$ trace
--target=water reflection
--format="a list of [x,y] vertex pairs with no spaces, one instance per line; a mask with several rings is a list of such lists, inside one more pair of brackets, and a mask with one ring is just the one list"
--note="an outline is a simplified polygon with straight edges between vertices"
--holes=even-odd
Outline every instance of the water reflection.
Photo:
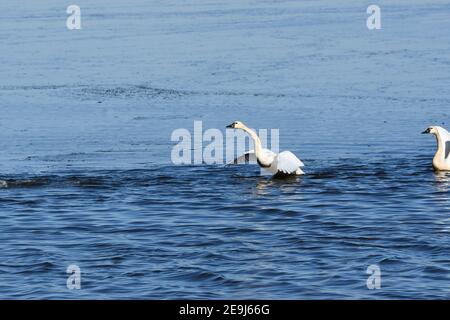
[[275,187],[275,190],[280,190],[287,193],[294,193],[299,186],[302,179],[298,176],[291,176],[293,177],[277,178],[261,178],[257,180],[256,187],[256,195],[266,195],[270,193],[271,187]]
[[256,184],[256,194],[259,195],[266,195],[270,192],[267,191],[269,190],[268,188],[273,185],[273,181],[271,179],[263,178],[259,178]]
[[[450,192],[450,172],[438,171],[440,172],[435,172],[435,177],[436,181],[435,185],[438,193],[440,194],[436,198],[439,202],[441,206],[443,206],[450,213],[450,194],[445,194]],[[439,219],[436,223],[440,225],[441,232],[450,232],[450,218]]]
[[437,189],[438,192],[449,192],[450,188],[450,172],[440,171],[436,172],[435,173],[435,178],[436,182],[435,185]]

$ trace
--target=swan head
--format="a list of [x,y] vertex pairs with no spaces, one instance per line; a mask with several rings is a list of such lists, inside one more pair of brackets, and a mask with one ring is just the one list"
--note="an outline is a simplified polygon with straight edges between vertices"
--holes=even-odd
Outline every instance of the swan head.
[[438,135],[438,134],[442,129],[443,131],[443,128],[436,126],[431,126],[426,129],[426,130],[421,133],[424,134],[431,134]]
[[245,126],[242,122],[238,121],[234,121],[234,122],[227,126],[225,127],[227,128],[240,129],[244,129],[245,127]]

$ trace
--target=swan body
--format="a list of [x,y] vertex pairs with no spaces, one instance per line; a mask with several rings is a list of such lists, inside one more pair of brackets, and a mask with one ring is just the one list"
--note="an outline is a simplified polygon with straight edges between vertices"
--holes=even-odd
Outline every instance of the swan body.
[[450,171],[450,132],[443,128],[438,126],[431,126],[426,129],[422,134],[431,134],[435,135],[437,141],[438,147],[432,163],[434,169],[438,171]]
[[290,151],[284,151],[277,154],[267,149],[262,148],[261,141],[256,133],[241,122],[236,121],[226,127],[228,128],[241,129],[250,135],[254,142],[255,149],[248,152],[234,160],[234,164],[244,163],[252,161],[256,161],[260,167],[274,175],[280,176],[289,175],[301,175],[305,173],[300,168],[304,166],[303,162],[299,159]]

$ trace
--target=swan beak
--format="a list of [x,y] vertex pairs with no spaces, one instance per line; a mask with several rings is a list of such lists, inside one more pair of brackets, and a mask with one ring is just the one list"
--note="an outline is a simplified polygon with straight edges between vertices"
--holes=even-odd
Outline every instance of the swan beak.
[[231,125],[227,125],[226,128],[234,128],[234,124],[229,124]]
[[427,129],[426,130],[421,133],[423,134],[429,134],[430,133],[430,129],[429,128]]

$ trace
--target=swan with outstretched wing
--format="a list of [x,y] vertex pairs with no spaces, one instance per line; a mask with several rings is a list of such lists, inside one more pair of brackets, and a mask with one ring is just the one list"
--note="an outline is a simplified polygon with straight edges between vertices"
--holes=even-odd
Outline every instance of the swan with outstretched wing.
[[300,168],[304,166],[302,161],[290,151],[284,151],[278,154],[267,149],[262,148],[261,142],[257,134],[239,121],[236,121],[226,127],[228,128],[240,129],[248,133],[253,140],[256,148],[244,154],[234,160],[234,164],[238,164],[256,162],[261,167],[274,175],[280,176],[283,175],[300,175],[304,174],[303,170]]

